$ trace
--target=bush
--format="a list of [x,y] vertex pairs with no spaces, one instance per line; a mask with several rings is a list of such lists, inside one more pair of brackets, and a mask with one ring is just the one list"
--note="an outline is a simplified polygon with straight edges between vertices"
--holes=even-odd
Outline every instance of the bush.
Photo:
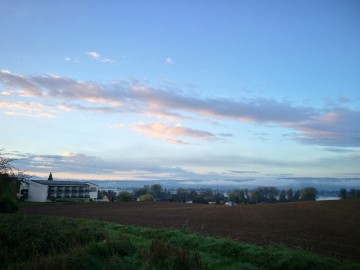
[[5,213],[10,213],[15,212],[19,209],[14,201],[15,200],[11,200],[6,198],[0,201],[0,212]]
[[154,199],[153,195],[151,194],[144,194],[146,195],[141,195],[140,197],[140,201],[153,201]]
[[147,265],[150,269],[156,268],[154,269],[184,270],[201,269],[201,260],[199,252],[192,253],[187,249],[183,247],[178,247],[164,242],[160,240],[154,239],[151,243],[149,250],[145,253],[145,257]]
[[0,173],[0,212],[14,212],[18,209],[15,202],[16,202],[16,185],[14,180],[12,176],[8,174],[6,174]]

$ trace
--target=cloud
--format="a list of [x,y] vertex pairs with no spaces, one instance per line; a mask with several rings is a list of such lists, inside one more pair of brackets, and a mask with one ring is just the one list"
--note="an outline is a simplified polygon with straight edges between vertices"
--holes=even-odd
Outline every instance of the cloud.
[[92,58],[92,59],[105,63],[112,63],[115,61],[113,60],[112,59],[103,57],[98,53],[94,51],[90,51],[92,52],[88,52],[84,53],[86,54]]
[[149,87],[136,83],[131,83],[124,81],[118,81],[114,83],[105,85],[88,82],[83,82],[69,78],[54,75],[38,76],[24,76],[1,72],[0,75],[0,81],[9,88],[7,92],[21,96],[30,96],[42,98],[48,98],[73,101],[86,101],[90,103],[109,104],[113,106],[122,107],[129,112],[163,114],[181,117],[185,114],[193,114],[202,116],[251,122],[276,123],[297,122],[306,120],[313,115],[317,112],[311,107],[293,106],[287,102],[281,102],[271,99],[261,98],[237,101],[219,98],[205,99],[187,96],[171,91]]
[[76,58],[65,57],[64,60],[66,62],[80,63],[78,62],[80,61]]
[[97,174],[105,173],[109,172],[109,165],[103,160],[99,158],[79,153],[65,152],[59,155],[42,155],[24,154],[15,162],[27,171],[38,172],[47,172],[50,170],[54,172],[84,173]]
[[307,120],[291,124],[288,125],[293,128],[300,131],[301,133],[295,136],[295,139],[304,143],[328,146],[345,147],[360,147],[360,111],[355,111],[340,109],[340,110],[331,112],[313,117]]
[[326,147],[321,149],[329,152],[340,153],[350,153],[355,152],[355,150],[347,148],[335,147]]
[[85,53],[95,59],[100,59],[101,57],[101,55],[99,53],[95,52],[87,52]]
[[[179,91],[150,87],[137,82],[117,81],[107,84],[80,81],[70,78],[52,74],[40,76],[27,76],[14,74],[3,69],[0,73],[0,82],[7,88],[2,92],[9,96],[14,95],[25,98],[32,97],[49,100],[60,103],[60,109],[89,111],[101,113],[132,113],[165,119],[173,122],[185,119],[204,119],[228,120],[261,124],[271,124],[290,129],[295,133],[291,138],[301,143],[340,147],[360,147],[360,111],[351,109],[331,107],[325,109],[293,104],[286,100],[282,101],[266,98],[259,98],[232,100],[224,98],[206,98],[194,96],[188,96]],[[90,52],[93,58],[102,59],[101,55],[95,52]]]
[[171,65],[175,63],[174,62],[171,58],[167,57],[165,60],[165,64],[167,65]]
[[13,156],[18,159],[15,162],[15,166],[20,167],[28,173],[46,177],[51,171],[56,179],[67,177],[78,178],[99,179],[103,180],[107,179],[122,180],[128,179],[137,180],[143,180],[178,179],[198,179],[205,175],[192,172],[179,167],[167,166],[161,166],[154,164],[152,160],[132,160],[127,156],[118,161],[104,160],[94,156],[90,156],[82,153],[68,152],[52,155],[36,155],[28,153],[13,153]]
[[16,102],[10,101],[1,101],[0,99],[0,110],[1,108],[5,109],[5,114],[13,116],[24,116],[42,118],[54,118],[56,115],[56,111],[51,108],[52,107],[44,104],[31,102],[24,102],[20,101]]
[[246,170],[242,171],[238,170],[234,170],[230,171],[230,173],[237,174],[257,174],[258,172],[259,171]]
[[[257,168],[262,167],[264,171],[269,171],[265,168],[281,167],[286,174],[270,174],[264,177],[268,177],[270,182],[277,178],[290,177],[293,168],[302,169],[304,177],[309,168],[319,168],[323,170],[327,168],[337,168],[341,171],[352,162],[356,165],[345,171],[341,177],[356,177],[358,173],[356,169],[359,162],[359,155],[354,155],[354,160],[351,161],[349,157],[340,157],[329,159],[317,159],[311,158],[304,162],[275,159],[264,157],[260,158],[238,154],[232,155],[226,153],[219,155],[209,153],[205,155],[201,153],[197,153],[190,155],[187,153],[178,153],[176,157],[169,158],[163,153],[156,155],[152,158],[142,158],[140,151],[128,151],[121,153],[114,159],[106,159],[70,150],[59,154],[38,155],[26,153],[15,152],[7,149],[5,154],[17,159],[13,166],[20,168],[30,174],[41,175],[46,178],[51,170],[55,177],[67,178],[65,177],[88,179],[115,179],[119,180],[124,179],[132,180],[149,179],[153,180],[164,179],[174,179],[221,180],[225,179],[234,180],[262,178],[265,175],[253,168]],[[212,171],[204,170],[204,166]]]
[[120,110],[119,110],[113,107],[107,107],[103,106],[101,107],[97,107],[91,106],[93,107],[88,106],[84,106],[77,104],[71,105],[73,104],[61,104],[57,106],[59,107],[58,108],[64,111],[69,112],[73,111],[73,110],[90,112],[97,113],[118,113],[122,111]]
[[232,137],[233,135],[229,133],[220,133],[219,136],[226,137]]
[[[175,125],[170,125],[163,123],[155,122],[147,123],[143,122],[139,122],[128,126],[133,130],[146,135],[150,137],[154,137],[175,144],[189,144],[179,139],[180,138],[187,138],[204,141],[214,141],[218,139],[215,135],[207,131],[189,128],[183,126],[179,124]],[[117,128],[123,128],[127,126],[121,124],[115,124],[111,126]]]

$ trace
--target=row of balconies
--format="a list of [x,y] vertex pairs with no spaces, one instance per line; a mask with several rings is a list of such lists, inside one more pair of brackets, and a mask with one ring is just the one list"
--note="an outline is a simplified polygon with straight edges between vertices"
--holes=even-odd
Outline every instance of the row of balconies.
[[57,192],[51,191],[47,194],[50,196],[80,196],[89,195],[89,192],[79,191],[81,192],[59,192],[59,191]]
[[77,199],[90,198],[90,196],[88,195],[78,195],[80,196],[73,195],[69,196],[55,195],[51,195],[49,194],[48,198],[49,200],[54,199]]
[[72,192],[70,191],[77,192],[77,191],[82,192],[89,191],[89,188],[87,187],[49,187],[49,192],[61,191],[62,192]]

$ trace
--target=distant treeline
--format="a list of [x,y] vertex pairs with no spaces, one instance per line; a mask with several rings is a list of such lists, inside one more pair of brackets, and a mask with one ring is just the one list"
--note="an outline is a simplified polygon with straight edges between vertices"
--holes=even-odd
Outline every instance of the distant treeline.
[[100,197],[106,195],[112,201],[132,201],[136,200],[143,201],[154,201],[187,202],[203,204],[213,203],[216,204],[248,204],[271,203],[285,202],[304,201],[311,201],[316,200],[318,192],[314,187],[308,187],[298,190],[293,190],[292,188],[279,190],[278,188],[271,186],[261,186],[253,190],[245,189],[238,189],[230,191],[226,193],[211,190],[197,191],[194,189],[177,188],[176,193],[171,193],[170,191],[158,184],[146,185],[142,188],[137,189],[132,193],[124,191],[118,194],[115,192],[110,190],[106,191],[101,191]]
[[342,199],[360,199],[360,189],[350,189],[348,192],[345,188],[341,188],[343,189],[340,189],[339,193],[339,197]]

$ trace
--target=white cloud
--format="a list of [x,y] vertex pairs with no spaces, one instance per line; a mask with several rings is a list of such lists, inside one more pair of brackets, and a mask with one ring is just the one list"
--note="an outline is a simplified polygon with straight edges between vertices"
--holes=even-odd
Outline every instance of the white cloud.
[[112,63],[115,61],[109,58],[103,57],[102,58],[101,54],[98,53],[94,51],[90,51],[92,52],[87,52],[85,53],[93,59],[104,63]]
[[165,62],[167,65],[171,65],[175,63],[174,62],[171,58],[167,57],[165,60]]
[[80,61],[76,58],[65,57],[64,60],[66,62],[80,63],[78,62]]
[[87,52],[85,53],[93,58],[97,59],[101,58],[101,55],[99,53],[95,52]]

